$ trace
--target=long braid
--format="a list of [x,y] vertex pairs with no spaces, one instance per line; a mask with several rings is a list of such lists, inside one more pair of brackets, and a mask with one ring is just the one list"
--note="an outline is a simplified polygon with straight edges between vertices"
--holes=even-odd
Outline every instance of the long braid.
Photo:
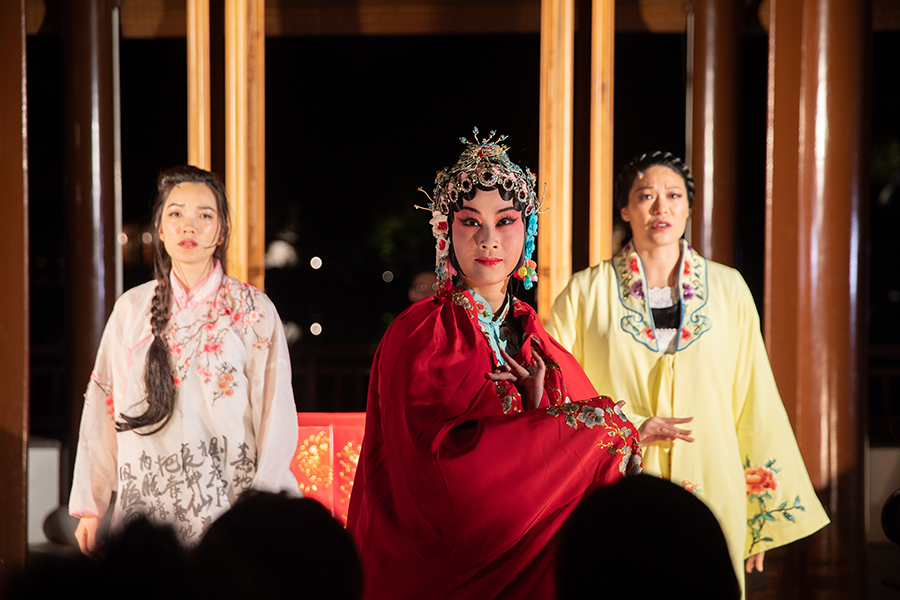
[[626,233],[623,243],[629,241],[632,236],[630,226],[621,219],[621,210],[628,206],[629,196],[635,178],[647,170],[655,166],[667,167],[683,178],[688,198],[689,208],[693,206],[695,187],[694,179],[688,166],[677,156],[669,152],[656,151],[651,153],[644,153],[634,158],[621,169],[616,178],[614,186],[614,212],[613,217],[614,223],[622,225]]
[[[153,213],[154,274],[157,284],[151,305],[150,318],[153,338],[147,356],[144,374],[144,382],[147,393],[147,410],[136,418],[120,413],[121,421],[116,421],[116,431],[121,432],[131,430],[140,435],[150,435],[159,431],[167,425],[173,414],[176,396],[175,382],[170,363],[170,349],[165,335],[171,315],[171,308],[173,297],[170,279],[172,261],[159,237],[159,230],[164,206],[169,193],[179,184],[189,182],[203,183],[209,187],[216,198],[223,243],[217,247],[214,257],[220,260],[224,273],[228,237],[230,228],[229,209],[224,187],[219,179],[209,172],[190,166],[181,166],[162,172],[157,181],[157,197]],[[141,432],[136,429],[157,425],[152,431]]]
[[120,414],[122,421],[115,424],[118,432],[160,424],[154,430],[146,432],[135,432],[141,435],[150,435],[162,429],[170,419],[174,408],[175,394],[174,381],[169,360],[169,346],[165,339],[166,329],[170,317],[172,294],[169,273],[171,269],[171,259],[167,256],[158,258],[155,274],[157,283],[151,306],[151,327],[153,338],[148,351],[144,375],[144,382],[147,392],[148,409],[139,417],[130,417],[124,414]]

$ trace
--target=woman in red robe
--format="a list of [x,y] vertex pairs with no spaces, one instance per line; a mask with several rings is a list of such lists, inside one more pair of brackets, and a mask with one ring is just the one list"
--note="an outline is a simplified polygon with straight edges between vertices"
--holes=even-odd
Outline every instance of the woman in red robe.
[[437,246],[438,296],[416,302],[391,324],[376,353],[370,381],[365,436],[349,510],[348,527],[358,543],[365,571],[365,600],[467,598],[549,599],[553,597],[552,557],[557,532],[582,498],[597,486],[612,483],[640,467],[641,452],[636,430],[613,401],[598,395],[574,358],[546,333],[534,309],[510,295],[509,282],[514,273],[528,289],[536,278],[532,258],[539,208],[534,175],[509,161],[501,138],[478,141],[478,129],[457,163],[439,173],[430,207]]

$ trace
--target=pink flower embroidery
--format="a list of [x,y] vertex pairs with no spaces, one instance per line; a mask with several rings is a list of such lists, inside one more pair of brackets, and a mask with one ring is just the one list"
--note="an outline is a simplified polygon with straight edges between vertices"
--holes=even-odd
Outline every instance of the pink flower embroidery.
[[206,331],[211,332],[215,330],[215,325],[212,321],[204,325],[204,327]]
[[244,313],[242,312],[236,312],[231,315],[231,317],[233,322],[235,323],[239,322],[243,319]]
[[646,339],[651,340],[655,340],[655,338],[653,330],[651,327],[646,327],[643,332],[643,335]]
[[779,485],[775,478],[775,472],[771,469],[761,465],[760,466],[745,469],[745,476],[747,488],[747,496],[754,495],[761,495],[767,490],[773,490],[777,489]]
[[691,493],[694,493],[695,489],[693,482],[689,480],[683,480],[682,483],[682,488]]
[[219,354],[222,350],[222,346],[221,342],[210,342],[203,345],[203,351],[207,353]]
[[174,384],[177,388],[178,387],[181,385],[182,381],[183,380],[179,377],[175,376],[174,379]]
[[689,262],[685,261],[684,264],[683,275],[687,276],[691,274],[691,267]]
[[480,301],[475,301],[475,305],[476,311],[480,313],[485,313],[486,309],[485,305]]
[[691,338],[692,334],[690,330],[686,327],[682,327],[681,332],[681,338],[684,342],[685,341]]

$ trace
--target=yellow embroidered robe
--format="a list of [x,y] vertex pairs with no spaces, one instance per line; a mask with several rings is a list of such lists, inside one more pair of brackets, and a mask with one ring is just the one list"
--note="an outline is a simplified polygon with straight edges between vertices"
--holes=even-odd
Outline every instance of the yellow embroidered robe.
[[643,467],[692,491],[709,505],[722,525],[739,581],[743,582],[742,559],[760,551],[780,546],[816,532],[829,521],[813,489],[775,383],[761,335],[758,313],[745,281],[735,269],[703,259],[683,241],[678,287],[681,296],[682,318],[675,354],[659,352],[641,260],[629,243],[614,259],[575,274],[554,304],[547,330],[579,360],[597,391],[627,401],[624,410],[638,427],[650,416],[695,417],[682,427],[693,431],[694,442],[660,442],[645,445]]

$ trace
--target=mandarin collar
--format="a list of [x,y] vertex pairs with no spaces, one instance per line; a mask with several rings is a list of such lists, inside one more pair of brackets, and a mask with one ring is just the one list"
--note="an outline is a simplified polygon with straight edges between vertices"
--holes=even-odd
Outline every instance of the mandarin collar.
[[192,308],[203,302],[213,293],[218,290],[224,275],[220,262],[217,258],[214,270],[202,281],[190,290],[185,290],[176,277],[173,270],[170,270],[170,283],[173,295],[177,305],[181,309]]

